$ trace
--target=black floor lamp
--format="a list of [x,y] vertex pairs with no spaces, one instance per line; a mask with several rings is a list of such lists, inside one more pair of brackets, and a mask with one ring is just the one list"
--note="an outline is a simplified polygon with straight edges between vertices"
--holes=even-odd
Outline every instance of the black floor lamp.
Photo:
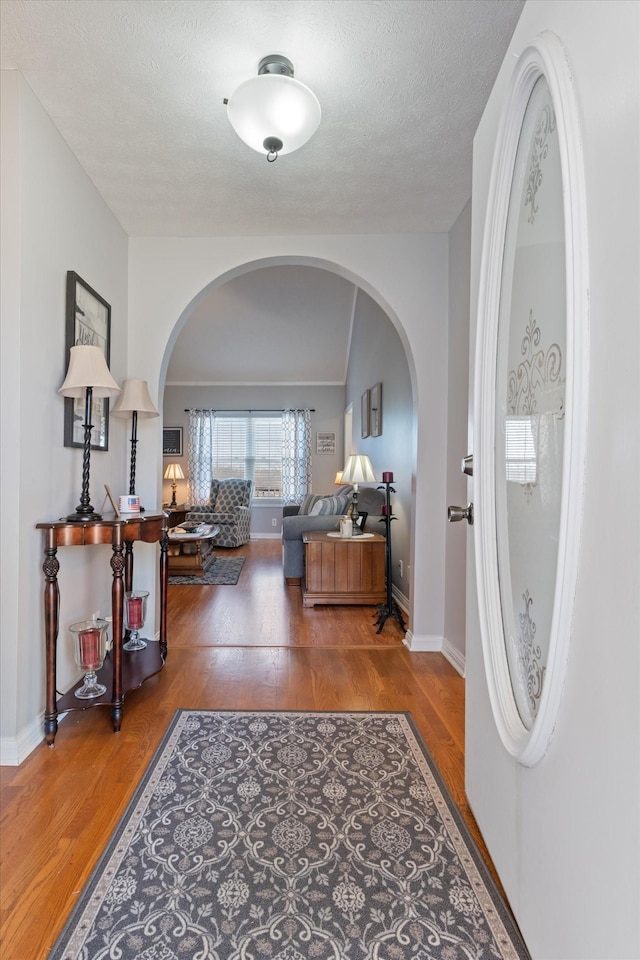
[[111,375],[103,351],[98,346],[80,345],[71,347],[67,375],[58,393],[62,396],[85,400],[85,409],[82,490],[80,502],[75,512],[65,518],[71,522],[85,522],[102,519],[102,515],[96,512],[90,501],[89,486],[92,420],[92,397],[101,398],[116,396],[122,391]]
[[131,380],[124,380],[122,393],[112,412],[113,416],[125,418],[131,414],[132,421],[129,488],[129,495],[135,495],[136,457],[137,435],[137,423],[138,417],[145,418],[154,418],[159,416],[159,411],[154,407],[149,394],[147,381],[133,379]]

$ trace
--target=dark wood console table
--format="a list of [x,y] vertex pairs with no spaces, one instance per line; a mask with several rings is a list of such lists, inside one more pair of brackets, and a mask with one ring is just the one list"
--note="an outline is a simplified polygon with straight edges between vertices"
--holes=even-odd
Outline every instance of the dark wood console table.
[[[83,522],[58,521],[39,523],[35,527],[44,531],[44,562],[42,567],[45,578],[44,603],[46,655],[46,699],[44,731],[47,744],[53,747],[58,727],[58,714],[73,710],[83,710],[96,706],[110,706],[113,729],[119,732],[122,720],[124,696],[162,669],[167,655],[166,622],[168,564],[167,559],[168,527],[176,523],[163,514],[146,514],[126,518],[112,516],[99,521]],[[72,689],[58,699],[56,682],[57,645],[60,601],[58,579],[59,563],[56,552],[60,546],[86,546],[108,544],[112,546],[111,567],[113,576],[112,589],[112,646],[98,675],[108,692],[93,700],[79,700]],[[124,591],[132,589],[133,571],[133,545],[135,541],[160,543],[160,643],[148,643],[144,650],[128,652],[122,649]]]

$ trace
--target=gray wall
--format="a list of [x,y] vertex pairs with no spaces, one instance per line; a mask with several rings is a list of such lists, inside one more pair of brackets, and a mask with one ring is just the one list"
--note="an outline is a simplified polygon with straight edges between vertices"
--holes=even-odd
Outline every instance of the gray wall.
[[[180,463],[186,476],[188,472],[188,415],[185,411],[188,407],[226,409],[282,409],[287,407],[316,409],[311,416],[312,438],[312,492],[337,492],[334,485],[335,473],[343,467],[343,415],[345,400],[345,391],[343,386],[170,386],[165,387],[163,409],[163,425],[169,427],[183,426],[183,457],[169,459]],[[282,508],[274,504],[254,504],[252,511],[251,537],[280,537],[282,514]],[[336,432],[336,455],[315,454],[317,432]],[[178,503],[187,499],[187,482],[178,482],[177,493]],[[163,482],[163,498],[165,502],[171,498],[171,484],[167,481]]]
[[[346,403],[353,405],[352,452],[368,455],[378,479],[381,480],[383,470],[394,473],[393,515],[397,518],[392,524],[393,570],[392,576],[394,587],[405,596],[409,595],[410,574],[409,570],[412,520],[412,475],[414,459],[413,407],[410,374],[405,350],[391,321],[378,305],[363,291],[358,291],[355,311],[347,380]],[[382,434],[378,437],[361,438],[361,396],[365,389],[371,388],[379,381],[382,385]],[[400,561],[404,571],[400,575]]]

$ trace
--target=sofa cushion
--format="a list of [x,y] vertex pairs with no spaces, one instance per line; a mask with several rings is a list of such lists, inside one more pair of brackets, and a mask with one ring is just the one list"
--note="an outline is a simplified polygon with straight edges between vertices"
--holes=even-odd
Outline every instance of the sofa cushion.
[[346,513],[348,502],[348,497],[341,495],[320,498],[314,503],[309,514],[310,516],[327,515],[337,515]]

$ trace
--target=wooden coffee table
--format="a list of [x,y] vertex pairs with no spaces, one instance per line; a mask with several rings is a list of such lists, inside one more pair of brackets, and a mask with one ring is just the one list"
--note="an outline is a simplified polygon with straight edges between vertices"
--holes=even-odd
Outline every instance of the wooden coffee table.
[[203,576],[207,567],[214,557],[213,550],[213,542],[220,532],[220,527],[213,525],[200,525],[196,530],[189,532],[181,532],[179,528],[169,531],[168,566],[169,575],[188,576]]
[[305,553],[305,572],[302,589],[303,593],[303,606],[311,607],[317,604],[377,604],[385,602],[385,538],[378,534],[363,535],[350,538],[341,538],[324,531],[310,531],[302,534]]

